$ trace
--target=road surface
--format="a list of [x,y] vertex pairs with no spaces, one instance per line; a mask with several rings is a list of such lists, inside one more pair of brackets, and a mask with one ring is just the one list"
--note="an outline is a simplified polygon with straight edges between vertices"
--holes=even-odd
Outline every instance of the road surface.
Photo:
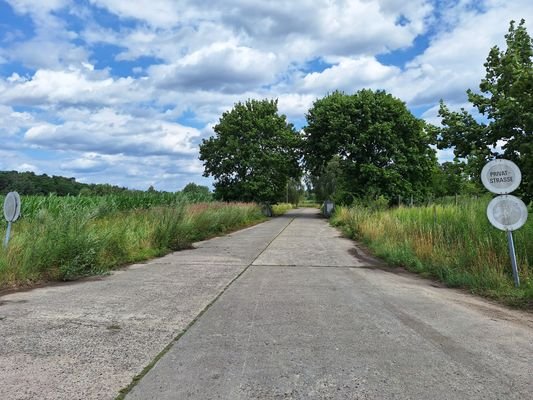
[[359,255],[353,244],[344,240],[311,210],[301,210],[288,216],[293,218],[286,227],[254,261],[244,273],[164,356],[131,392],[127,399],[441,399],[533,399],[533,337],[531,315],[509,312],[457,291],[434,287],[429,281],[382,271],[377,260]]
[[[127,399],[529,399],[533,392],[533,316],[528,313],[513,311],[456,290],[450,290],[410,274],[390,271],[352,242],[343,238],[311,209],[302,209],[228,236],[198,243],[196,249],[176,253],[144,264],[135,265],[102,278],[0,296],[0,399],[114,399],[121,389],[128,387]],[[133,378],[151,364],[156,364],[137,382],[131,384]]]

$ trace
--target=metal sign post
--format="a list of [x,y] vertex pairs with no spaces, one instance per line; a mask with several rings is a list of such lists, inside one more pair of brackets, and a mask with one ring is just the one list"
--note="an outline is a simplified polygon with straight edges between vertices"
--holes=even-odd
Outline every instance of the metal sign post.
[[507,233],[508,244],[511,261],[514,281],[515,285],[515,287],[519,287],[520,283],[520,279],[519,277],[517,264],[514,243],[513,238],[512,231],[508,230]]
[[12,222],[8,221],[8,227],[7,225],[6,235],[3,244],[4,248],[7,248],[8,243],[10,238]]
[[528,211],[526,206],[518,197],[507,194],[517,189],[521,181],[521,172],[517,166],[512,161],[501,159],[497,159],[486,164],[482,170],[481,175],[481,179],[484,186],[491,192],[499,195],[492,199],[487,208],[487,216],[491,224],[500,230],[505,231],[507,235],[508,245],[515,287],[519,287],[520,282],[512,231],[517,230],[525,224],[528,216]]
[[9,192],[6,196],[3,209],[5,218],[8,223],[6,234],[3,245],[6,249],[10,238],[12,223],[19,218],[21,209],[21,202],[19,194],[16,192]]

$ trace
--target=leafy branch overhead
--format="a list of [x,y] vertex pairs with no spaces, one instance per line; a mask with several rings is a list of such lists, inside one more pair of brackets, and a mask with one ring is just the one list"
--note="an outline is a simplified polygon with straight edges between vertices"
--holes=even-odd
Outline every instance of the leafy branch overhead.
[[[524,19],[516,26],[512,20],[506,38],[507,49],[503,51],[496,46],[491,49],[485,63],[486,73],[479,86],[481,93],[476,93],[471,90],[467,91],[468,99],[481,115],[486,118],[486,123],[480,123],[473,116],[463,109],[459,112],[453,112],[441,101],[439,114],[442,118],[443,127],[440,131],[439,148],[448,148],[453,146],[455,157],[466,158],[476,179],[483,164],[490,159],[501,156],[514,161],[522,169],[523,181],[521,188],[521,193],[527,201],[533,199],[533,41],[526,31]],[[500,146],[503,152],[498,151]]]

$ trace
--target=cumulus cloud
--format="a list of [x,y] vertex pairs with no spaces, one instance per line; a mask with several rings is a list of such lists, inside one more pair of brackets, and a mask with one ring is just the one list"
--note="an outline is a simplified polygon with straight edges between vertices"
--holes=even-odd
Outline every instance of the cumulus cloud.
[[[131,2],[116,0],[90,0],[84,3],[65,0],[6,0],[16,15],[30,17],[32,27],[9,26],[0,46],[0,134],[5,140],[0,167],[7,169],[29,165],[51,174],[73,175],[88,182],[105,182],[142,188],[153,185],[159,188],[177,189],[192,181],[205,184],[202,165],[197,159],[200,140],[212,134],[212,127],[223,113],[239,101],[250,99],[279,98],[279,110],[300,126],[313,101],[336,89],[353,92],[363,88],[385,89],[420,111],[422,118],[438,124],[437,102],[441,97],[453,108],[466,104],[466,88],[476,89],[483,74],[483,62],[493,44],[501,45],[510,20],[528,19],[528,30],[532,32],[533,4],[525,0],[444,1],[422,0],[298,0],[287,2],[260,2],[248,0],[206,1],[142,0]],[[414,40],[423,36],[427,47],[413,48]],[[402,51],[413,56],[401,62],[393,62]],[[46,157],[30,157],[31,153],[46,152]],[[449,153],[440,152],[440,158],[449,159]],[[390,62],[381,62],[384,53]]]
[[71,119],[61,124],[44,123],[34,126],[26,131],[23,139],[29,144],[52,149],[90,151],[102,154],[129,154],[141,157],[147,155],[188,155],[195,154],[197,150],[190,142],[201,134],[198,130],[175,123],[135,117],[130,115],[117,113],[111,109],[106,108],[98,111],[89,112],[85,110],[72,110]]
[[167,27],[175,25],[179,23],[183,5],[176,1],[170,0],[137,0],[133,2],[118,0],[88,0],[93,4],[110,12],[124,19],[132,18],[144,21],[154,26]]
[[363,87],[375,87],[380,88],[382,84],[400,73],[399,67],[387,66],[380,63],[373,57],[359,57],[354,59],[343,59],[337,64],[319,73],[314,72],[309,74],[304,77],[301,83],[301,88],[305,91],[316,93],[322,93],[338,89],[350,92]]
[[89,173],[98,172],[103,170],[109,166],[109,163],[108,163],[100,157],[93,157],[89,156],[83,156],[79,158],[72,159],[68,159],[64,161],[60,164],[61,169],[75,172],[76,173]]
[[87,69],[88,63],[84,63],[85,67],[81,68],[72,67],[62,70],[38,69],[32,77],[25,79],[18,77],[10,77],[4,83],[0,82],[0,103],[19,105],[38,105],[42,106],[88,104],[99,105],[122,104],[137,101],[142,101],[149,92],[146,88],[141,91],[142,81],[137,81],[130,77],[120,78],[115,79],[108,76],[104,71],[93,71],[92,67]]
[[278,96],[278,109],[280,113],[285,114],[288,118],[293,119],[301,118],[305,115],[312,105],[312,104],[316,99],[315,95],[305,94],[290,93],[286,93]]
[[33,37],[26,39],[24,34],[19,30],[15,30],[16,35],[11,35],[8,46],[0,48],[0,58],[6,59],[4,62],[13,62],[20,63],[31,69],[48,68],[60,68],[73,63],[79,63],[88,59],[89,51],[78,43],[74,43],[78,37],[77,32],[69,29],[67,23],[59,17],[55,13],[72,7],[72,2],[68,0],[45,0],[41,1],[21,0],[6,0],[15,13],[30,16],[33,22]]
[[32,114],[27,112],[18,112],[7,106],[0,105],[0,137],[12,136],[18,133],[23,129],[31,126],[36,122]]
[[238,46],[232,43],[221,43],[217,42],[182,58],[174,64],[157,65],[150,68],[149,73],[158,87],[163,89],[208,90],[226,92],[241,92],[250,87],[269,83],[273,80],[277,71],[276,56],[272,53],[265,53],[246,47]]

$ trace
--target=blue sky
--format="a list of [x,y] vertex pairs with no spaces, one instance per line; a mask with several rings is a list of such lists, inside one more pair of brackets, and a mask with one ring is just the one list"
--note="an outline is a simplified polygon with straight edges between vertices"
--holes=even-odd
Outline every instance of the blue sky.
[[[476,89],[484,73],[483,64],[492,45],[502,46],[510,20],[526,19],[528,30],[532,33],[533,3],[529,1],[411,0],[295,0],[291,1],[213,0],[196,1],[182,0],[0,0],[0,139],[0,170],[15,170],[73,177],[82,182],[107,183],[141,189],[154,185],[159,190],[178,190],[189,182],[209,184],[198,157],[198,144],[209,135],[221,114],[236,102],[252,98],[278,98],[280,111],[299,128],[305,124],[305,114],[314,100],[336,89],[352,93],[362,88],[383,89],[402,99],[415,115],[437,124],[438,101],[442,98],[451,108],[468,107],[465,92],[467,88]],[[442,161],[451,158],[450,151],[438,152]]]

